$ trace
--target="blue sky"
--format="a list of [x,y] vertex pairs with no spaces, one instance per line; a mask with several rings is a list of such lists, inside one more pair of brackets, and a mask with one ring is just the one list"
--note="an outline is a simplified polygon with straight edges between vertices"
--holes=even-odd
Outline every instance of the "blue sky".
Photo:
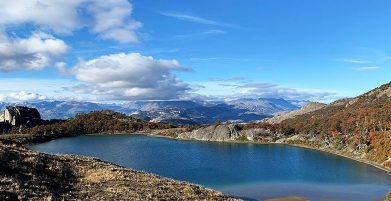
[[[73,3],[58,6],[47,0],[35,1],[20,0],[10,6],[6,1],[0,1],[0,8],[8,7],[0,12],[0,37],[0,84],[7,87],[0,88],[0,101],[47,99],[71,99],[99,101],[108,100],[169,99],[257,97],[280,97],[288,99],[303,99],[326,102],[339,98],[358,95],[390,81],[391,76],[391,26],[390,0],[367,0],[300,0],[257,0],[245,1],[221,0],[208,1],[154,0],[114,0],[109,3],[95,3],[88,0],[78,0]],[[28,12],[11,12],[30,8]],[[11,56],[6,52],[14,52]]]

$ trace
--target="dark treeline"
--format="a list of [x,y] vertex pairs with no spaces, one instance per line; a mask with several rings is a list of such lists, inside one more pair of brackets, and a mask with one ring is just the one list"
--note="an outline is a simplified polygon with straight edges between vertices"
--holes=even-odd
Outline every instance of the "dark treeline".
[[69,136],[85,134],[106,133],[131,133],[144,130],[153,129],[161,129],[174,128],[175,126],[167,124],[156,123],[143,121],[120,113],[109,111],[101,111],[97,112],[93,112],[85,114],[79,114],[74,117],[67,120],[63,120],[57,121],[54,120],[45,122],[39,125],[29,128],[14,128],[7,133],[13,134],[24,133],[22,134],[43,135],[56,135]]

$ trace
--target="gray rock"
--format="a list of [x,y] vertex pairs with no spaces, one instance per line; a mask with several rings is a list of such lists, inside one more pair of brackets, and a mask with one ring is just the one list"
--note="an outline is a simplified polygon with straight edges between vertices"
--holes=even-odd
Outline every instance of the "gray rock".
[[205,127],[189,132],[183,133],[178,136],[180,138],[187,138],[206,141],[231,141],[237,139],[240,135],[238,128],[235,124],[225,124],[221,125],[213,125]]

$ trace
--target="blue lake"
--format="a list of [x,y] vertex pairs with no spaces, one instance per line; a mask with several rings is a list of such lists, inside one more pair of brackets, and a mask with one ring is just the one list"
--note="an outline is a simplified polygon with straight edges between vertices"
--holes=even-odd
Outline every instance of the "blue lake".
[[41,144],[31,145],[32,149],[47,153],[74,154],[91,156],[127,167],[157,174],[162,176],[194,183],[212,188],[227,194],[250,200],[261,200],[278,197],[289,196],[303,196],[315,200],[331,199],[345,201],[367,201],[380,199],[386,195],[387,191],[391,190],[391,176],[377,168],[342,157],[314,150],[284,145],[270,145],[183,141],[139,135],[90,135],[70,138],[64,138]]

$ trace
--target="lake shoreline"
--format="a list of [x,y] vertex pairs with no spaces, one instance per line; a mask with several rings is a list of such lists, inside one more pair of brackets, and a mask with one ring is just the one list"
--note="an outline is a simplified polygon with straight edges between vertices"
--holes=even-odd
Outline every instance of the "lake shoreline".
[[154,137],[166,138],[175,140],[190,141],[206,142],[223,143],[227,143],[248,144],[265,144],[263,145],[271,144],[284,145],[303,148],[308,149],[319,151],[335,155],[346,158],[362,163],[364,163],[371,166],[386,172],[387,174],[391,176],[391,168],[384,167],[379,164],[376,164],[370,161],[357,158],[340,153],[338,153],[333,150],[320,149],[306,145],[295,144],[285,143],[268,142],[268,143],[253,141],[240,141],[236,140],[228,141],[209,141],[193,139],[179,138],[166,135],[152,134],[145,131],[146,132],[124,133],[119,132],[117,133],[105,133],[87,134],[90,135],[144,135]]
[[[362,161],[358,159],[344,155],[317,148],[301,145],[285,143],[268,143],[249,141],[209,141],[193,139],[189,139],[179,138],[171,136],[154,134],[149,130],[146,131],[136,132],[130,133],[132,132],[117,132],[105,133],[85,134],[88,135],[102,135],[100,136],[109,135],[143,135],[151,137],[164,138],[181,141],[187,141],[204,142],[221,143],[225,143],[248,144],[261,144],[266,145],[268,144],[285,145],[297,147],[314,150],[324,152],[353,160],[362,163],[364,163],[371,166],[386,172],[390,176],[390,171],[384,168],[375,165],[365,161]],[[83,135],[63,136],[59,136],[48,138],[38,138],[38,140],[35,138],[31,138],[30,139],[31,135],[19,135],[18,138],[28,138],[23,140],[17,140],[17,142],[22,142],[22,146],[30,144],[37,144],[46,142],[62,138],[74,137]],[[1,137],[0,140],[1,143]],[[55,156],[57,155],[52,155]]]
[[[145,130],[147,131],[127,132],[118,132],[104,133],[84,134],[87,135],[145,135],[153,137],[159,137],[172,139],[176,140],[193,141],[207,142],[226,143],[231,143],[254,144],[280,144],[310,149],[328,153],[336,155],[343,157],[362,163],[375,167],[385,172],[389,175],[391,175],[391,168],[384,167],[379,164],[366,160],[347,155],[342,153],[338,153],[334,150],[329,150],[313,147],[306,145],[297,144],[289,143],[282,143],[268,142],[268,143],[253,141],[240,141],[236,140],[228,141],[209,141],[193,139],[181,138],[176,137],[167,135],[165,135],[158,133],[162,130]],[[0,141],[4,141],[7,143],[14,143],[23,145],[28,144],[42,143],[53,140],[61,138],[71,137],[75,137],[83,134],[68,136],[52,136],[48,137],[34,136],[27,134],[21,134],[17,135],[11,134],[5,137],[8,140],[4,140],[4,137],[0,135]]]
[[[208,186],[221,192],[238,197],[259,198],[267,198],[288,196],[292,195],[313,196],[331,196],[334,189],[324,185],[309,184],[323,194],[316,195],[314,190],[308,191],[295,185],[288,189],[278,192],[268,194],[269,190],[262,193],[251,193],[250,189],[255,187],[236,185],[237,188],[247,189],[243,195],[239,190],[219,188],[225,186],[218,182],[214,185],[214,175],[210,175],[209,170],[204,167],[223,168],[216,178],[227,179],[234,187],[236,183],[241,185],[240,181],[233,182],[229,174],[236,175],[246,169],[265,173],[270,176],[260,176],[264,179],[253,181],[270,181],[265,178],[274,178],[278,181],[290,181],[290,179],[284,180],[278,180],[291,177],[287,175],[302,175],[299,173],[295,173],[298,169],[281,168],[285,166],[298,167],[313,176],[305,178],[317,178],[324,182],[333,182],[334,178],[339,181],[366,181],[359,175],[352,177],[350,173],[357,174],[355,170],[363,170],[362,175],[366,175],[366,172],[370,173],[369,182],[377,183],[381,181],[391,181],[387,174],[372,167],[333,155],[315,150],[313,151],[290,147],[284,144],[258,145],[246,145],[247,143],[216,142],[174,139],[155,135],[136,133],[128,134],[122,133],[114,135],[96,134],[57,141],[38,145],[32,149],[49,153],[71,153],[90,156],[99,156],[103,159],[126,167],[130,167],[168,177]],[[193,175],[209,175],[206,180],[194,179],[194,176],[185,176],[181,174],[174,174],[169,171],[178,172],[182,169],[186,170],[190,168],[198,169]],[[382,190],[380,194],[372,194],[377,196],[386,194],[384,190],[389,190],[389,184],[380,186]],[[371,188],[376,190],[376,187],[366,188],[354,186],[354,188],[364,190],[359,192],[372,192]],[[106,144],[110,147],[116,148],[101,151],[100,144]],[[296,171],[284,176],[272,172],[277,169],[280,173]],[[225,172],[225,167],[232,167],[237,164],[236,168]],[[213,164],[219,158],[223,167]],[[179,162],[175,160],[186,156],[186,160]],[[84,151],[77,149],[83,143]],[[274,189],[266,185],[261,189]],[[327,171],[319,172],[324,165]],[[245,178],[247,174],[243,174],[242,180],[248,181]],[[201,166],[197,166],[198,161],[203,161]],[[233,161],[237,161],[230,165],[226,161]],[[140,163],[136,161],[140,156],[142,156]],[[287,182],[278,185],[289,186]],[[267,165],[274,168],[268,170]],[[247,152],[251,155],[242,155]],[[253,178],[258,177],[253,174]],[[296,193],[291,189],[296,189]],[[230,157],[230,160],[224,156]]]

